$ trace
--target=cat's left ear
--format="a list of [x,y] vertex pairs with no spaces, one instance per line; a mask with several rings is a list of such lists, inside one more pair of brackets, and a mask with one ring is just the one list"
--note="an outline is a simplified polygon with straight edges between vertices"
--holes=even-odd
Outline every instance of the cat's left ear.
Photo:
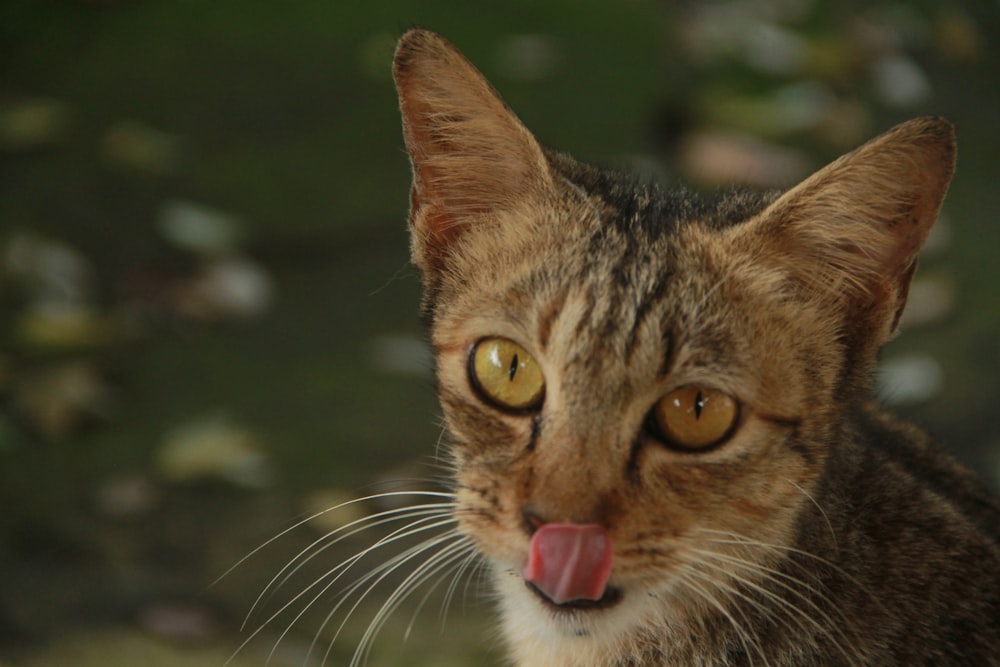
[[405,141],[413,172],[410,218],[413,260],[426,276],[441,271],[467,227],[485,219],[552,186],[552,174],[539,144],[483,76],[454,46],[433,32],[417,29],[405,33],[398,44],[393,64],[393,74],[399,97]]
[[943,118],[929,117],[906,121],[825,167],[777,199],[739,231],[765,259],[779,264],[800,286],[836,305],[845,315],[845,334],[876,348],[888,340],[897,328],[916,264],[917,254],[937,217],[954,170],[956,149],[953,125]]

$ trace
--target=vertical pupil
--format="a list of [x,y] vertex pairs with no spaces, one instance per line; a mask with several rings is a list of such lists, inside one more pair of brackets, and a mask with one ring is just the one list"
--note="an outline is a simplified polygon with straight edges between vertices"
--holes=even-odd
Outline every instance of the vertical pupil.
[[704,398],[702,392],[699,390],[695,398],[694,408],[696,419],[700,419],[701,414],[704,406]]
[[509,380],[513,381],[518,369],[519,363],[518,355],[515,353],[512,358],[511,364],[509,368]]

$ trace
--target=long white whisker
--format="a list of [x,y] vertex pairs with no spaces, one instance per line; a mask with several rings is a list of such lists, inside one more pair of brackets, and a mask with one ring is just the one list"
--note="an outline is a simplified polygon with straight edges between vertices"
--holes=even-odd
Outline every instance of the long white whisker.
[[374,494],[350,500],[314,513],[302,519],[265,541],[245,555],[213,581],[210,586],[216,585],[227,576],[256,554],[274,542],[296,529],[323,515],[353,504],[390,497],[405,496],[427,496],[454,499],[454,494],[447,492],[421,491],[400,491]]
[[461,580],[466,574],[470,567],[479,562],[478,552],[470,545],[470,549],[463,563],[457,570],[446,592],[445,597],[442,603],[441,615],[442,629],[443,629],[446,616],[455,593]]
[[[753,665],[753,660],[750,644],[756,649],[756,653],[763,659],[766,667],[767,660],[757,637],[750,637],[748,642],[748,634],[746,630],[712,593],[701,585],[701,583],[710,584],[717,589],[720,582],[690,567],[679,573],[678,581],[692,590],[703,600],[718,611],[733,627],[751,666]],[[741,613],[744,623],[748,619]]]
[[[253,556],[274,542],[296,529],[326,514],[357,503],[378,499],[403,496],[420,496],[439,497],[453,499],[455,494],[442,492],[426,491],[401,491],[374,494],[350,500],[314,513],[295,523],[255,548],[239,560],[211,583],[209,587],[214,586]],[[305,553],[321,542],[354,525],[368,521],[393,512],[404,512],[413,509],[413,507],[387,511],[355,520],[320,538],[303,550],[292,559],[270,580],[257,597],[245,617],[240,629],[244,630],[255,609],[259,606],[263,598],[282,574]],[[453,503],[426,504],[419,507],[433,506],[452,507]]]
[[694,314],[694,319],[697,319],[700,314],[702,309],[714,293],[720,289],[723,285],[731,279],[732,275],[727,273],[714,283],[712,287],[708,289],[702,298],[692,311]]
[[[808,591],[821,600],[827,599],[824,592],[809,583],[788,573],[773,569],[751,559],[740,558],[708,550],[695,550],[704,565],[725,573],[783,607],[796,622],[800,629],[805,630],[795,617],[804,618],[820,633],[826,636],[848,661],[852,663],[856,660],[846,648],[852,643],[848,630],[855,630],[854,623],[835,605],[828,605],[835,618],[803,592]],[[746,548],[755,546],[765,550],[808,556],[853,581],[852,577],[834,564],[823,558],[796,548],[772,545],[729,533],[707,530],[703,532],[725,535],[726,539],[710,539],[715,544],[736,545]],[[804,603],[827,624],[821,623],[797,604],[778,595],[755,582],[718,565],[710,563],[709,558],[748,572],[755,573]],[[802,568],[792,561],[784,561]]]
[[[799,590],[788,584],[784,583],[782,579],[800,586],[818,596],[822,597],[822,592],[810,584],[786,573],[751,561],[708,550],[694,549],[693,552],[701,556],[723,561],[727,564],[736,566],[744,570],[762,574],[775,585],[798,597],[810,605],[815,612],[826,615],[823,610]],[[840,622],[845,624],[850,622],[843,613],[839,613]],[[832,623],[833,619],[825,617],[827,623]],[[760,592],[772,595],[768,590]]]
[[[462,536],[452,529],[441,535],[432,537],[408,549],[376,567],[355,582],[340,595],[340,599],[326,616],[315,636],[307,653],[307,657],[312,654],[319,636],[319,631],[327,625],[340,608],[354,593],[367,584],[367,588],[360,594],[354,603],[347,611],[344,618],[338,627],[330,641],[331,647],[343,630],[346,624],[358,607],[364,600],[384,579],[401,566],[413,558],[450,540],[458,539]],[[330,652],[328,648],[324,661]],[[440,522],[444,525],[451,522]]]
[[835,548],[839,550],[839,547],[836,533],[827,513],[814,497],[810,494],[797,483],[790,479],[786,479],[785,481],[794,487],[800,492],[817,508],[824,520],[830,533]]
[[[825,626],[799,606],[767,589],[761,585],[728,569],[702,560],[701,564],[721,572],[780,606],[801,631],[807,632],[808,628],[798,619],[804,619],[815,631],[826,636],[837,649],[850,663],[855,663],[851,653],[844,647],[849,638],[836,622],[820,607],[807,596],[773,577],[768,577],[768,580],[801,600],[826,622]],[[735,558],[727,558],[711,552],[705,552],[702,557],[719,558],[731,565],[736,565],[751,571],[759,571],[753,563],[747,563]],[[743,596],[744,599],[750,602],[763,612],[768,610],[751,598]],[[848,619],[841,613],[842,624],[849,625]]]
[[[425,520],[429,517],[438,517],[445,514],[444,510],[453,510],[454,503],[430,503],[416,506],[386,510],[382,512],[355,520],[320,537],[293,557],[270,581],[258,597],[249,613],[252,613],[268,590],[272,588],[276,591],[290,578],[309,562],[340,542],[358,533],[386,524],[424,516]],[[407,526],[414,526],[413,522]]]
[[[409,638],[412,629],[418,615],[440,583],[440,579],[425,592],[411,615],[411,619],[404,633],[404,641]],[[457,568],[456,577],[460,574],[463,568],[467,565],[467,561],[474,558],[474,547],[468,541],[463,541],[458,544],[465,547],[465,552],[457,555],[456,559],[464,556],[466,563],[462,565],[462,568]],[[442,558],[444,554],[440,553],[435,556],[435,559]],[[454,585],[454,576],[452,583]],[[449,591],[452,585],[449,585]]]
[[758,548],[781,554],[794,554],[814,561],[830,569],[868,595],[874,603],[882,607],[884,611],[889,612],[884,607],[879,597],[871,592],[865,585],[844,569],[828,559],[805,550],[790,546],[767,543],[735,533],[711,529],[703,528],[698,531],[708,535],[720,536],[709,538],[713,543],[720,544],[738,545],[747,548]]
[[448,432],[446,427],[442,425],[440,429],[438,437],[435,443],[434,452],[434,458],[437,462],[441,460],[440,455],[440,448],[442,443]]
[[[322,576],[292,599],[289,603],[293,603],[325,578],[342,570],[341,574],[346,571],[356,562],[372,551],[394,541],[425,530],[424,525],[438,520],[447,514],[438,509],[426,511],[422,511],[407,507],[407,512],[390,519],[383,519],[373,524],[365,526],[345,534],[341,537],[346,537],[362,530],[392,521],[411,519],[417,516],[421,517],[391,532],[366,548],[343,561]],[[325,549],[333,545],[339,538],[319,549],[308,558],[313,558]],[[285,579],[304,565],[306,561],[302,561]],[[281,573],[271,580],[270,586]],[[288,607],[287,603],[278,613]],[[286,565],[282,572],[290,566]],[[340,577],[339,573],[334,581]],[[328,534],[323,539],[329,538]],[[301,557],[301,552],[296,558]],[[274,618],[272,617],[265,624]]]
[[[356,667],[367,658],[375,637],[389,617],[400,605],[410,595],[432,577],[452,566],[467,554],[472,545],[461,535],[459,540],[447,545],[425,561],[405,578],[379,609],[363,636],[352,660],[350,667]],[[426,594],[430,594],[440,582],[440,577]]]
[[[453,519],[439,520],[439,516],[428,516],[394,531],[374,544],[336,566],[320,577],[295,598],[297,599],[335,573],[304,606],[287,625],[275,644],[275,648],[305,613],[344,575],[360,560],[374,551],[393,542],[411,537],[419,533],[439,528],[453,523]],[[442,534],[431,538],[394,556],[354,581],[343,591],[337,594],[340,599],[325,619],[320,628],[324,627],[329,620],[349,597],[367,581],[385,569],[390,568],[397,563],[405,562],[413,550],[418,549],[429,541],[441,539]],[[442,536],[453,534],[454,530],[448,530]],[[312,651],[312,646],[307,657]]]
[[436,520],[440,515],[431,515],[420,519],[396,530],[365,549],[342,562],[317,579],[283,605],[256,628],[236,650],[233,654],[233,658],[268,625],[325,580],[332,577],[293,619],[276,641],[272,654],[291,628],[311,606],[321,596],[345,573],[359,560],[373,551],[394,541],[406,538],[419,533],[453,523],[454,519],[449,516],[447,520],[428,523]]
[[[808,633],[809,627],[803,624],[800,619],[805,618],[813,629],[833,640],[830,630],[804,612],[801,608],[746,577],[738,574],[729,568],[708,562],[708,558],[723,560],[728,566],[735,566],[746,571],[761,573],[755,564],[711,552],[697,552],[700,557],[699,566],[711,568],[737,583],[756,592],[780,607],[800,631]],[[823,616],[828,623],[833,623],[827,614],[806,596],[772,577],[766,577],[774,584],[780,586],[805,602],[819,614]],[[765,615],[775,619],[766,606],[735,589],[727,586],[728,590],[753,606]],[[782,623],[788,630],[793,629],[782,619]]]
[[[457,554],[454,560],[462,559],[461,565],[457,567],[445,595],[445,599],[442,603],[441,620],[443,627],[448,604],[458,582],[471,563],[476,561],[477,553],[473,543],[463,540],[465,548],[463,552]],[[410,636],[417,617],[440,582],[439,580],[425,592],[415,609],[404,633],[404,641]]]

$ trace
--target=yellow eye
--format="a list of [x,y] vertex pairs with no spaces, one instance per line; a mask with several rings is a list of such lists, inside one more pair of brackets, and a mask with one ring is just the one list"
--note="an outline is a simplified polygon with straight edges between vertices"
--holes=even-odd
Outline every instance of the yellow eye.
[[739,407],[734,398],[722,392],[696,386],[683,386],[667,394],[653,407],[652,420],[658,434],[670,445],[681,450],[697,450],[706,449],[722,442],[731,434],[738,419]]
[[515,410],[523,410],[537,408],[543,400],[545,383],[541,371],[535,359],[520,345],[508,339],[495,337],[484,339],[477,343],[470,358],[469,371],[472,383],[486,399],[500,407]]

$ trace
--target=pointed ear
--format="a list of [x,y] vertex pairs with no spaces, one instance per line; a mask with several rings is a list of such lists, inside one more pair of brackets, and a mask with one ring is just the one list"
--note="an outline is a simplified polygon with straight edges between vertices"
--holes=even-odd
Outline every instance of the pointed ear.
[[392,68],[402,115],[404,137],[413,172],[410,218],[413,261],[427,276],[427,271],[439,271],[467,226],[485,219],[552,184],[549,167],[538,143],[480,73],[456,48],[435,33],[414,29],[403,35],[398,44]]
[[780,197],[740,231],[755,237],[751,245],[790,272],[796,282],[834,304],[843,315],[842,325],[848,337],[861,339],[877,349],[892,335],[898,324],[916,263],[917,254],[937,216],[955,167],[955,143],[953,126],[945,119],[929,117],[906,121],[822,169]]

